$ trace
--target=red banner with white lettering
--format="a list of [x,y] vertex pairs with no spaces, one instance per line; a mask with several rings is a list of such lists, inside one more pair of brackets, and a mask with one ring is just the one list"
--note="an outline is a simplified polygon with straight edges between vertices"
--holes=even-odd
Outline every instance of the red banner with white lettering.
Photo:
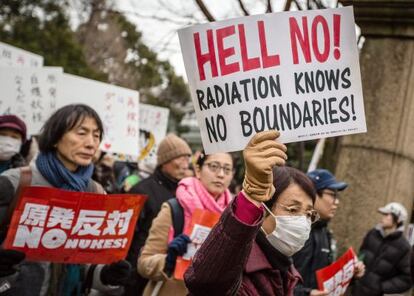
[[108,264],[125,258],[130,246],[138,216],[146,200],[146,196],[126,194],[105,195],[101,194],[67,191],[53,188],[37,187],[27,187],[23,191],[15,208],[4,245],[4,249],[12,249],[24,252],[28,261],[46,261],[62,263],[97,264]]
[[318,287],[319,290],[325,290],[329,293],[328,296],[337,296],[344,295],[354,275],[355,265],[356,261],[356,257],[355,253],[351,247],[336,261],[330,265],[324,268],[317,271],[316,272]]
[[184,230],[184,233],[190,237],[191,241],[187,247],[187,252],[183,256],[179,256],[176,261],[176,266],[174,272],[174,278],[178,280],[184,280],[184,274],[190,265],[195,254],[204,242],[207,237],[214,226],[218,222],[221,214],[201,209],[196,209],[193,214],[191,222],[187,229]]

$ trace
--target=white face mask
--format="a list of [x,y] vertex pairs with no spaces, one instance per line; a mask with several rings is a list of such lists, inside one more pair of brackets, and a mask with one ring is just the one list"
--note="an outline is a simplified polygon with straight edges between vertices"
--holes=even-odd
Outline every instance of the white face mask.
[[15,154],[19,153],[22,143],[21,139],[17,139],[7,136],[0,135],[0,160],[4,160],[3,161],[11,159]]
[[276,224],[276,229],[270,234],[266,236],[270,244],[283,254],[286,256],[290,257],[301,249],[302,249],[306,241],[308,240],[311,229],[311,220],[304,215],[302,216],[276,216],[265,206],[268,212],[275,218]]

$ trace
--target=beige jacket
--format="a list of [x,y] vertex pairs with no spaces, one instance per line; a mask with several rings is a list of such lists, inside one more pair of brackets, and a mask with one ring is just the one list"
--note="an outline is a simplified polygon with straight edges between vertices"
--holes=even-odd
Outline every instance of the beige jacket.
[[[188,292],[183,281],[175,280],[173,277],[169,278],[163,271],[168,248],[168,237],[169,231],[172,226],[172,222],[171,209],[168,203],[163,203],[160,211],[157,217],[153,220],[148,237],[143,248],[140,256],[138,260],[138,272],[144,277],[150,279],[144,291],[143,296],[153,296],[157,295],[162,296],[164,295],[175,296],[187,295]],[[154,290],[158,284],[160,288],[158,294]]]

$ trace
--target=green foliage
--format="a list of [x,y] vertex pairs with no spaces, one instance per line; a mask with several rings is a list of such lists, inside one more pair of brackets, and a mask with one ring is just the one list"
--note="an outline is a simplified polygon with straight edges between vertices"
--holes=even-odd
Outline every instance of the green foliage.
[[64,9],[68,7],[66,1],[46,0],[34,0],[30,1],[26,0],[19,1],[3,0],[0,9],[0,40],[4,42],[44,56],[46,66],[57,66],[64,67],[65,72],[103,81],[107,80],[105,75],[89,68],[83,55],[81,46],[77,43],[74,33],[70,28],[67,16],[64,13]]

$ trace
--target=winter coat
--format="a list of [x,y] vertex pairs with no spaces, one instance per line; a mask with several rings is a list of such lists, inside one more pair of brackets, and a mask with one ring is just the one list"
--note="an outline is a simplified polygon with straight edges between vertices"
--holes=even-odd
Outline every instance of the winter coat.
[[411,260],[411,272],[413,287],[414,285],[414,245],[412,249]]
[[140,214],[135,230],[132,242],[126,259],[130,262],[133,267],[132,277],[129,282],[126,288],[126,295],[136,296],[141,294],[149,280],[143,278],[137,273],[136,269],[138,257],[141,249],[144,245],[149,233],[150,228],[153,220],[157,215],[161,209],[161,205],[169,199],[174,197],[179,182],[169,178],[162,173],[160,167],[158,167],[151,176],[132,187],[129,193],[144,194],[148,196],[148,198]]
[[331,247],[331,239],[332,235],[327,226],[327,221],[319,221],[312,225],[312,229],[309,238],[302,249],[293,256],[294,265],[301,275],[303,279],[303,285],[298,285],[295,290],[295,296],[305,295],[309,295],[309,292],[313,289],[318,289],[316,277],[316,271],[331,264],[333,260],[333,257]]
[[[16,296],[29,296],[48,295],[59,296],[60,279],[64,276],[66,269],[64,264],[53,264],[49,262],[33,262],[23,261],[19,266],[19,272],[16,279],[15,286],[18,289],[12,293]],[[0,177],[0,214],[1,224],[8,221],[4,221],[8,207],[15,194],[15,191],[19,185],[20,173],[20,169],[12,169],[3,173]],[[93,275],[92,288],[91,295],[120,295],[122,289],[118,287],[105,286],[100,279],[100,273],[104,265],[98,265],[95,269]],[[33,162],[30,166],[32,173],[31,185],[36,186],[53,187],[41,174]],[[87,192],[103,193],[104,191],[100,185],[91,180],[88,186]],[[89,266],[84,265],[81,268],[84,272],[85,277]],[[6,234],[2,234],[0,243],[4,240]]]
[[[168,249],[169,238],[172,238],[173,234],[172,230],[173,224],[170,204],[164,203],[161,210],[158,215],[153,221],[149,235],[142,250],[142,252],[138,260],[138,270],[141,275],[150,280],[145,289],[144,296],[150,295],[159,281],[163,282],[162,288],[157,295],[172,295],[183,296],[188,294],[187,290],[183,281],[179,281],[172,278],[168,278],[164,272],[165,261]],[[194,177],[189,177],[180,181],[176,193],[176,197],[183,210],[184,229],[188,228],[192,219],[192,215],[196,209],[201,209],[216,213],[221,214],[232,199],[231,194],[227,189],[216,199],[209,193],[200,180]]]
[[27,163],[23,156],[20,154],[16,154],[8,161],[0,161],[0,174],[7,170],[14,168],[22,167],[27,165]]
[[365,275],[361,279],[356,281],[352,295],[357,296],[365,296],[367,295],[374,296],[386,294],[393,294],[402,293],[410,289],[412,284],[411,279],[410,266],[411,248],[407,240],[403,234],[403,227],[386,236],[381,226],[378,226],[367,233],[359,252],[364,256],[364,262],[366,269]]
[[234,216],[234,201],[223,213],[220,220],[196,254],[192,264],[185,274],[185,283],[191,295],[247,295],[251,296],[260,295],[285,295],[289,296],[293,295],[294,288],[300,279],[300,275],[293,266],[290,259],[283,255],[270,245],[265,236],[260,230],[263,218],[251,226],[241,222]]
[[158,285],[162,285],[158,294],[160,296],[164,295],[179,296],[187,294],[187,290],[183,281],[180,281],[166,275],[163,271],[164,270],[168,247],[168,242],[170,230],[173,224],[170,205],[168,203],[164,203],[158,215],[154,220],[147,240],[143,248],[140,256],[138,260],[138,272],[144,277],[150,279],[144,290],[143,296],[147,296],[152,295],[154,288]]

